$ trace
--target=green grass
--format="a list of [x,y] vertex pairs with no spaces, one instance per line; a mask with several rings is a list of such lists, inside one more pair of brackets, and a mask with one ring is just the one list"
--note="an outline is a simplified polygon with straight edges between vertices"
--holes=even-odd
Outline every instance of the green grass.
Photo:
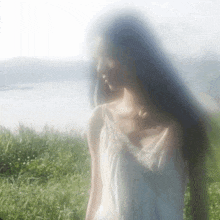
[[216,163],[213,163],[213,161],[208,161],[209,167],[210,184],[208,189],[210,204],[210,220],[219,220],[220,218],[220,114],[216,116],[211,118],[211,126],[212,130],[209,133],[209,138],[211,146],[212,146],[213,154]]
[[47,128],[40,134],[24,126],[20,126],[18,135],[16,135],[7,130],[2,128],[0,132],[0,185],[0,217],[4,220],[16,220],[46,219],[51,220],[66,219],[85,219],[85,212],[88,200],[88,192],[90,185],[90,159],[86,141],[81,138],[79,134],[64,134],[51,131]]
[[[17,135],[4,128],[0,128],[0,217],[4,220],[36,220],[40,219],[49,220],[70,220],[85,219],[85,216],[89,195],[88,191],[90,187],[90,157],[86,140],[81,138],[80,133],[60,133],[45,127],[44,131],[40,133],[20,125]],[[220,220],[220,181],[212,167],[210,161],[210,183],[209,187],[210,205],[210,219],[216,220]],[[220,122],[220,117],[216,117],[212,119],[212,127],[213,129],[209,135],[215,154],[216,160],[220,162],[220,150],[218,150],[220,142],[219,134]],[[189,209],[189,189],[187,189],[185,196],[185,219],[190,220]]]

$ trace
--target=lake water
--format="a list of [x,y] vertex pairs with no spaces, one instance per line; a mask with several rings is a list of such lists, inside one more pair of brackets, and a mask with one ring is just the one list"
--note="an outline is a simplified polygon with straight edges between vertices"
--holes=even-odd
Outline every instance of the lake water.
[[16,131],[20,122],[27,126],[34,128],[38,131],[42,130],[45,124],[47,124],[57,130],[62,131],[69,131],[72,129],[85,129],[92,110],[90,109],[88,93],[88,80],[83,80],[81,81],[49,82],[30,84],[19,84],[11,85],[5,88],[0,88],[0,125],[4,126],[12,131]]
[[[14,132],[18,129],[19,122],[25,125],[33,128],[38,131],[41,131],[46,124],[55,129],[61,131],[70,131],[72,128],[81,131],[86,128],[88,120],[91,115],[92,111],[89,104],[88,88],[89,82],[88,80],[83,80],[81,81],[49,82],[30,84],[16,84],[0,88],[0,125],[4,126]],[[218,107],[211,97],[203,94],[200,98],[201,104],[211,111],[216,111]]]

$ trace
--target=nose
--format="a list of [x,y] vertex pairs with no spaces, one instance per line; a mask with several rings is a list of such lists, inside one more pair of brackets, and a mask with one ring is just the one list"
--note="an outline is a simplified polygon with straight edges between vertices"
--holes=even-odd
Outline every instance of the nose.
[[106,77],[108,70],[108,68],[107,67],[102,59],[101,58],[98,62],[97,67],[98,78],[99,76],[101,78],[102,76],[104,80],[107,76]]
[[98,77],[102,77],[103,69],[103,64],[102,60],[99,60],[97,65],[97,69]]
[[109,78],[108,77],[109,71],[115,68],[115,62],[113,60],[109,60],[104,58],[102,58],[98,60],[97,69],[98,77],[103,77],[103,79]]

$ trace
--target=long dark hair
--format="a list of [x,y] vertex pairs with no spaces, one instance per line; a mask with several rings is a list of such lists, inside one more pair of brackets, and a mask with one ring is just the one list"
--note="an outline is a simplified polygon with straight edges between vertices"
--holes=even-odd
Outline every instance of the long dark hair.
[[[135,70],[141,93],[148,95],[151,103],[159,111],[167,118],[171,118],[177,120],[182,128],[184,143],[181,150],[184,159],[188,165],[190,189],[190,193],[191,203],[190,201],[191,213],[194,220],[208,219],[207,171],[206,160],[207,156],[211,155],[206,128],[209,120],[205,110],[199,105],[197,101],[185,85],[179,75],[176,74],[176,70],[168,59],[161,47],[159,42],[150,27],[145,21],[145,16],[141,16],[140,13],[133,10],[119,10],[119,13],[115,12],[98,19],[91,28],[88,39],[90,42],[98,37],[102,39],[101,50],[99,47],[98,55],[106,55],[117,59],[129,68],[133,68],[132,63],[135,65]],[[97,77],[96,70],[94,61],[94,68],[91,72],[92,80],[90,92],[91,96],[90,100],[93,107],[113,100],[116,95],[104,84],[103,80]],[[98,49],[91,47],[93,51]],[[128,62],[132,59],[134,62]]]

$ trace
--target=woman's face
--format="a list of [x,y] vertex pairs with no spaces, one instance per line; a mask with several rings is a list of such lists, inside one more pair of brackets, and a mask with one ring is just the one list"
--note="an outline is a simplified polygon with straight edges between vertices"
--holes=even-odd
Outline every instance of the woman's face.
[[105,57],[101,57],[97,59],[97,69],[98,77],[102,77],[106,84],[108,84],[109,88],[113,91],[117,91],[121,90],[126,87],[126,83],[128,82],[128,75],[127,73],[118,60],[110,58]]

